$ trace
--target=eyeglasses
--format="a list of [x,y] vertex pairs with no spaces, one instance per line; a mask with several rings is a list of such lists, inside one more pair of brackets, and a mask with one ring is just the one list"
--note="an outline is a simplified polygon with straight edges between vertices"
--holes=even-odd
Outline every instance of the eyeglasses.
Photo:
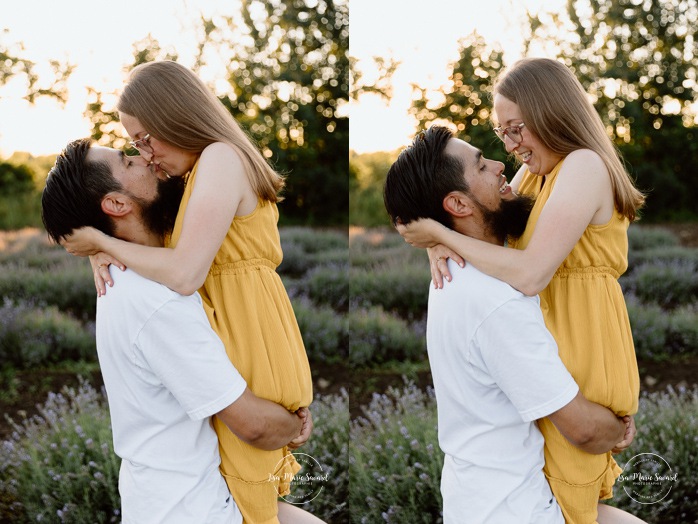
[[151,138],[150,134],[146,134],[143,138],[133,141],[129,142],[130,146],[140,151],[145,153],[152,154],[154,150],[153,149],[150,143]]
[[522,123],[504,128],[500,127],[494,128],[494,132],[500,140],[505,141],[505,137],[507,137],[516,144],[520,144],[523,139],[521,131],[524,126],[525,128],[525,123]]

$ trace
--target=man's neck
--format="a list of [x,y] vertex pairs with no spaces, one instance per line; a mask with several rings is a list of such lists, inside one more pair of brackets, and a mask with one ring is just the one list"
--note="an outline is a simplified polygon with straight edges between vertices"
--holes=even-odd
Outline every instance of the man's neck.
[[454,229],[458,232],[466,236],[500,246],[504,245],[504,239],[499,239],[489,231],[481,221],[472,216],[460,220],[455,219]]
[[129,242],[152,247],[163,247],[164,243],[164,239],[159,235],[148,229],[140,220],[135,218],[132,214],[117,222],[115,234],[116,237]]

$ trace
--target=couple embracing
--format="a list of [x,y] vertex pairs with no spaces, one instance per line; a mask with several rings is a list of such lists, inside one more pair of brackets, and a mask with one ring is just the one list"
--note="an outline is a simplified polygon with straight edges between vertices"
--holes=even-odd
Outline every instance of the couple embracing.
[[634,186],[602,123],[579,82],[565,65],[550,59],[523,59],[501,74],[494,86],[495,133],[522,165],[509,184],[502,163],[486,159],[480,150],[454,137],[445,127],[432,127],[418,136],[389,169],[383,189],[386,209],[406,241],[417,247],[428,248],[434,286],[430,289],[427,325],[427,345],[438,407],[439,442],[445,456],[441,485],[445,523],[559,523],[576,524],[640,522],[636,517],[600,502],[612,497],[614,482],[621,472],[612,455],[628,447],[636,433],[633,418],[638,408],[639,378],[628,315],[618,278],[627,268],[627,230],[645,199]]

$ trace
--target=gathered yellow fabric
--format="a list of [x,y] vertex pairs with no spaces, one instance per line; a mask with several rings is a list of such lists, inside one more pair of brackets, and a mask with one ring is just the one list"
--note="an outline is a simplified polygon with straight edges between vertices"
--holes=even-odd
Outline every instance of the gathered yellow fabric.
[[[310,368],[300,331],[288,296],[276,269],[283,259],[278,229],[278,209],[274,203],[260,200],[252,214],[235,218],[199,292],[212,327],[224,343],[229,358],[257,396],[281,404],[290,411],[309,406],[313,396]],[[213,424],[218,436],[221,459],[221,471],[243,515],[244,521],[249,524],[278,524],[277,496],[288,494],[291,479],[300,468],[286,448],[275,451],[263,451],[242,442],[217,417],[213,417]],[[181,237],[184,215],[195,184],[197,165],[188,178],[170,242],[172,248]]]
[[[627,270],[628,220],[616,211],[609,222],[602,225],[589,225],[540,296],[541,306],[546,325],[557,342],[561,359],[578,384],[586,399],[607,407],[619,416],[637,413],[639,392],[639,375],[625,299],[617,279]],[[545,439],[545,473],[568,524],[596,523],[598,500],[612,497],[612,487],[621,470],[609,452],[602,455],[590,455],[571,445],[547,418],[538,422]],[[545,178],[544,185],[542,178],[527,171],[517,192],[535,197],[536,201],[524,233],[512,246],[519,249],[526,249],[542,211],[556,182],[562,161]]]

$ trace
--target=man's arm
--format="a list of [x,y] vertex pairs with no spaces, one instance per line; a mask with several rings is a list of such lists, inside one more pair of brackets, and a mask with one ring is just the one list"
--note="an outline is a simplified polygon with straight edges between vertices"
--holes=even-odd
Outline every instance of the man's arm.
[[242,395],[234,402],[216,414],[218,418],[227,425],[230,430],[243,441],[255,447],[265,450],[275,450],[283,447],[300,435],[303,422],[303,418],[290,412],[279,404],[258,397],[247,387]]
[[564,407],[551,414],[549,418],[566,439],[575,446],[590,454],[601,454],[609,451],[624,439],[627,425],[623,419],[619,418],[610,410],[598,404],[590,402],[579,391],[575,398]]

